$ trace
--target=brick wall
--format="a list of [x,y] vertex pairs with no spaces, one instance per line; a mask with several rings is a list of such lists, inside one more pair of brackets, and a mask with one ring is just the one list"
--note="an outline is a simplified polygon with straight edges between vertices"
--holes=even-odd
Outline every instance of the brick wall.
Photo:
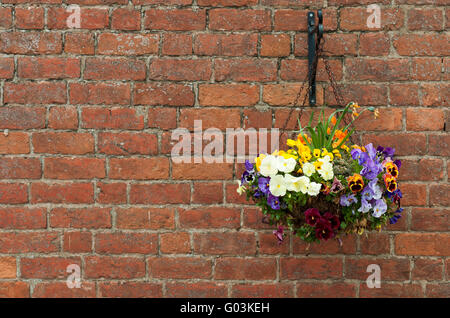
[[[273,296],[280,297],[329,296],[369,297],[374,296],[450,297],[449,162],[448,108],[449,104],[449,10],[444,0],[381,0],[381,29],[371,29],[366,26],[368,0],[2,0],[0,8],[0,231],[0,296],[14,297],[97,296],[166,296]],[[237,164],[174,164],[171,160],[171,130],[177,127],[193,128],[193,121],[201,118],[204,128],[250,127],[259,128],[282,127],[306,71],[306,11],[323,7],[324,11],[326,51],[332,70],[347,99],[380,108],[380,120],[363,117],[357,126],[366,131],[357,138],[395,147],[403,160],[401,173],[405,210],[402,220],[384,232],[345,238],[342,248],[334,241],[309,248],[291,236],[279,247],[269,226],[262,225],[260,212],[237,195],[235,179],[243,168]],[[381,265],[382,289],[368,289],[365,285],[367,264]],[[335,105],[323,66],[319,65],[319,100]],[[67,265],[78,264],[82,271],[82,288],[66,288]],[[81,5],[81,29],[67,28],[68,4]],[[296,110],[287,128],[294,129]]]

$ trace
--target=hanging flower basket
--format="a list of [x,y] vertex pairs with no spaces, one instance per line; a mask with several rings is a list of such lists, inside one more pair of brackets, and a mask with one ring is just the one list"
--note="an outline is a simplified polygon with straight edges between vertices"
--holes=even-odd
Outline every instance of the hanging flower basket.
[[[394,159],[395,149],[379,147],[375,149],[372,144],[361,146],[350,143],[350,137],[354,131],[351,126],[359,114],[367,110],[372,111],[377,116],[377,111],[370,107],[361,111],[356,103],[349,103],[345,108],[337,110],[326,119],[323,110],[320,112],[317,126],[312,126],[313,113],[306,127],[302,127],[299,120],[300,130],[296,140],[288,139],[287,144],[289,149],[285,151],[280,150],[270,154],[260,154],[253,163],[246,161],[245,168],[237,190],[241,194],[246,193],[248,200],[253,200],[261,209],[266,218],[278,228],[273,232],[281,244],[285,234],[283,229],[288,228],[296,235],[306,242],[319,242],[334,238],[340,239],[344,234],[355,233],[361,234],[366,230],[380,230],[383,225],[396,222],[401,216],[400,200],[402,195],[397,182],[401,161]],[[353,118],[349,124],[343,124],[349,115]]]

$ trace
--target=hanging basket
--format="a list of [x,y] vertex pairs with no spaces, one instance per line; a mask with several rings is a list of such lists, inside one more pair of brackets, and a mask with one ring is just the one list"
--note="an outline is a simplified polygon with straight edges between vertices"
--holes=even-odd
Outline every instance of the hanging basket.
[[[285,229],[289,229],[296,235],[306,242],[318,242],[335,238],[351,233],[361,234],[365,231],[380,230],[383,225],[396,222],[401,215],[400,200],[402,196],[397,180],[402,162],[394,159],[395,149],[379,147],[375,148],[371,143],[362,147],[349,141],[354,129],[349,129],[360,113],[366,110],[372,111],[377,116],[377,111],[372,108],[361,109],[356,103],[349,103],[345,108],[337,110],[326,119],[322,109],[317,125],[311,126],[313,114],[307,127],[301,127],[296,139],[288,139],[286,151],[280,150],[270,154],[261,154],[252,162],[247,161],[237,191],[259,206],[270,223],[276,226],[274,233],[280,242],[283,240]],[[341,128],[345,117],[351,113],[353,120]]]

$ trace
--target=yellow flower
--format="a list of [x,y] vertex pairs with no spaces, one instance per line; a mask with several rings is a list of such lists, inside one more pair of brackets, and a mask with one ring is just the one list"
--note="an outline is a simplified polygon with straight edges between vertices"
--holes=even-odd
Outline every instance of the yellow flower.
[[319,158],[321,153],[320,150],[321,149],[314,149],[313,153],[314,157]]
[[323,163],[322,161],[316,161],[312,164],[315,166],[316,170],[320,170]]
[[264,154],[260,154],[259,156],[255,158],[255,162],[257,170],[260,171],[260,167],[262,160],[267,156]]
[[364,230],[364,228],[359,228],[358,230],[358,234],[361,235],[363,234]]
[[379,116],[379,110],[377,109],[374,110],[374,116],[376,120]]
[[326,148],[322,148],[322,157],[323,157],[329,154]]
[[292,147],[296,146],[297,144],[297,142],[291,139],[288,139],[287,142],[287,146]]
[[349,152],[349,147],[344,144],[340,146],[342,147],[341,148],[345,150],[347,152]]
[[334,149],[332,152],[336,157],[341,158],[342,158],[342,157],[339,150],[338,149]]

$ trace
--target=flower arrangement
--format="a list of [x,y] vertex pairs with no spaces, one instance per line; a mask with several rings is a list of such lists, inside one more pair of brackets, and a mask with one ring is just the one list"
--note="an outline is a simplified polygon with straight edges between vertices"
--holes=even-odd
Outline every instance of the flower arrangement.
[[[369,107],[360,111],[360,106],[352,102],[342,109],[338,109],[326,119],[322,109],[317,124],[312,127],[313,113],[306,127],[302,127],[299,120],[300,132],[295,140],[287,139],[288,151],[278,150],[271,154],[260,154],[253,163],[246,161],[245,170],[239,183],[238,194],[246,193],[248,199],[252,199],[261,210],[271,224],[276,224],[278,229],[273,232],[280,243],[285,235],[283,229],[288,228],[296,235],[306,242],[319,242],[351,233],[361,234],[366,230],[381,230],[382,225],[396,223],[401,216],[400,200],[402,196],[397,180],[402,162],[394,159],[395,149],[381,147],[376,148],[371,144],[360,146],[355,144],[351,145],[349,141],[354,129],[349,130],[352,124],[363,111],[370,110],[378,117],[377,109]],[[351,114],[352,119],[350,123],[341,128],[345,118]]]

